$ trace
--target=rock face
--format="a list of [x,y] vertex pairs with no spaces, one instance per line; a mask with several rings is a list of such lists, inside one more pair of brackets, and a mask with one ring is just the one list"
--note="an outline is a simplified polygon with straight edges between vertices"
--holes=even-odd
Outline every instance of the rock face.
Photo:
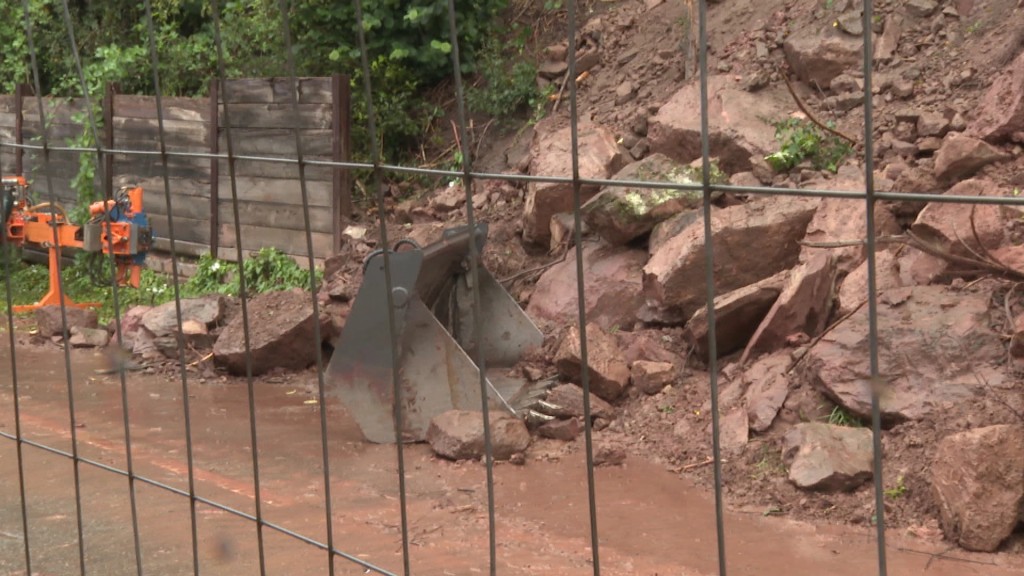
[[[587,340],[590,387],[594,395],[611,402],[620,396],[629,382],[630,372],[614,337],[603,330],[596,324],[591,323],[587,324]],[[567,330],[557,351],[555,363],[560,375],[575,382],[582,383],[582,366],[579,330],[575,325]]]
[[[996,142],[1013,138],[1015,134],[1020,135],[1024,130],[1024,53],[1021,53],[992,83],[981,102],[975,119],[968,129],[968,134],[991,142]],[[1017,140],[1024,139],[1018,135]]]
[[35,310],[35,321],[40,334],[45,337],[64,336],[68,334],[75,328],[98,328],[98,316],[95,310],[64,306],[67,325],[66,333],[60,306],[45,306]]
[[744,358],[749,358],[784,347],[787,337],[801,333],[814,337],[826,327],[832,307],[836,275],[835,259],[828,252],[820,252],[804,263],[793,269],[784,288],[752,337],[744,353]]
[[744,378],[748,383],[745,405],[750,429],[756,432],[763,432],[769,429],[785,403],[789,393],[789,383],[786,373],[792,361],[787,353],[777,353],[761,358],[745,370]]
[[[636,323],[636,311],[642,304],[642,270],[648,256],[644,250],[610,246],[587,241],[583,246],[584,281],[586,290],[587,318],[608,330],[613,326],[628,327]],[[565,259],[540,276],[525,312],[537,323],[549,327],[563,326],[578,319],[578,309],[575,250],[571,250]]]
[[[866,260],[844,278],[838,292],[838,302],[837,315],[843,315],[853,311],[857,307],[863,304],[868,297],[867,284],[867,276],[868,268]],[[876,289],[880,292],[902,287],[899,271],[894,254],[887,250],[876,252],[875,266],[876,270]]]
[[[563,384],[552,387],[544,401],[551,405],[547,411],[553,416],[564,418],[582,418],[584,414],[584,393],[581,387],[573,384]],[[592,394],[590,398],[591,417],[612,420],[615,416],[615,410],[610,404]]]
[[872,435],[869,429],[834,426],[822,423],[800,423],[788,432],[784,438],[783,459],[789,470],[789,478],[798,488],[832,492],[853,490],[873,477],[872,450]]
[[[783,115],[790,105],[789,98],[784,89],[776,88],[762,90],[755,94],[739,89],[730,76],[713,76],[708,79],[709,134],[711,155],[719,159],[719,166],[728,174],[752,170],[751,156],[761,157],[773,150],[776,145],[773,128],[764,120]],[[698,83],[688,83],[667,101],[649,121],[648,136],[652,149],[680,162],[688,163],[701,156],[700,91]]]
[[[314,342],[314,328],[319,320],[322,342],[334,336],[330,318],[322,312],[319,319],[314,318],[312,302],[307,292],[299,288],[287,291],[271,292],[258,295],[251,300],[248,305],[252,370],[254,375],[262,374],[274,368],[295,369],[304,369],[316,361],[316,353],[321,342]],[[217,364],[226,367],[232,374],[246,374],[246,353],[242,317],[239,313],[222,331],[213,347],[214,359]]]
[[[549,238],[551,217],[558,213],[571,211],[573,204],[573,188],[571,184],[536,183],[531,181],[528,185],[523,218],[523,238],[526,242],[546,244]],[[609,177],[619,169],[621,158],[613,133],[604,128],[596,125],[584,123],[579,126],[579,173],[581,178],[596,179]],[[572,177],[572,161],[570,127],[557,130],[545,130],[538,126],[532,148],[531,174],[561,177]],[[583,186],[581,190],[582,201],[586,202],[599,191],[593,186]]]
[[[485,456],[485,432],[482,412],[451,410],[433,417],[427,431],[426,439],[435,453],[445,458],[453,460],[479,459]],[[494,460],[507,460],[514,454],[523,452],[529,446],[531,438],[526,426],[521,420],[505,414],[491,413],[489,417],[492,452]]]
[[[1005,357],[1006,353],[998,335],[989,329],[989,297],[987,292],[958,292],[939,286],[920,286],[905,298],[889,299],[883,294],[878,320],[878,349],[883,382],[880,404],[883,420],[886,424],[920,418],[937,409],[954,409],[957,404],[973,397],[979,387],[997,385],[1007,377],[993,363]],[[871,412],[871,385],[869,378],[867,307],[863,307],[828,333],[810,350],[801,366],[804,381],[821,390],[831,399],[856,416],[867,419]]]
[[678,372],[673,363],[641,360],[633,363],[630,369],[632,383],[638,389],[648,394],[656,394],[673,382]]
[[[815,210],[815,201],[802,198],[786,197],[766,199],[724,209],[713,213],[711,222],[716,290],[725,293],[749,285],[791,267],[796,263],[800,248],[798,242],[803,236]],[[707,300],[704,281],[694,281],[704,277],[705,260],[704,228],[702,218],[698,220],[660,246],[644,268],[643,284],[649,305],[663,309],[678,310],[684,319],[690,317]]]
[[79,348],[105,347],[110,342],[110,334],[104,329],[77,327],[72,327],[69,342],[72,347]]
[[936,156],[934,170],[937,180],[949,182],[959,180],[972,176],[979,170],[986,165],[1007,159],[1008,155],[991,145],[981,140],[965,136],[951,136],[944,141]]
[[[843,242],[866,237],[865,205],[863,201],[837,198],[823,198],[820,203],[807,229],[805,240],[809,242]],[[834,180],[824,181],[819,180],[808,182],[805,187],[815,189],[824,189],[863,193],[866,189],[863,177],[856,168],[843,166]],[[861,245],[827,249],[836,259],[837,268],[840,273],[848,273],[859,265],[865,257],[865,250]],[[892,213],[882,205],[877,205],[875,212],[876,236],[899,234],[901,230]],[[823,249],[804,246],[801,251],[800,261],[804,262],[823,251]]]
[[[956,204],[935,202],[929,204],[920,212],[911,229],[919,237],[940,248],[961,256],[974,257],[971,251],[994,250],[1003,244],[1005,236],[1002,212],[998,206],[990,205],[965,206]],[[912,283],[925,284],[940,278],[960,274],[955,264],[926,254],[920,255],[909,253],[902,258],[911,261],[908,266],[901,266],[901,273],[909,274]],[[974,179],[961,182],[949,189],[945,194],[953,196],[1000,196],[1004,193],[996,183],[982,179]]]
[[[703,201],[703,192],[699,190],[667,190],[654,188],[609,186],[602,189],[600,193],[582,207],[583,217],[590,228],[611,244],[626,244],[650,232],[656,224],[678,213],[700,207]],[[700,184],[702,180],[701,169],[678,164],[659,152],[626,166],[614,176],[614,180],[668,182],[679,184]],[[711,182],[721,184],[727,181],[725,175],[713,168]]]
[[824,89],[829,89],[832,80],[861,61],[863,44],[860,38],[843,34],[831,26],[815,26],[814,28],[796,31],[788,36],[783,46],[786,59],[799,79],[813,86],[817,84]]
[[1024,428],[1018,426],[998,425],[966,431],[946,437],[938,445],[931,468],[933,489],[939,508],[943,530],[948,538],[956,540],[959,545],[968,550],[994,552],[1004,540],[1010,536],[1018,522],[1024,499]]
[[[131,350],[134,346],[136,336],[142,326],[142,318],[153,307],[147,306],[134,306],[126,311],[120,321],[121,338],[124,348]],[[116,322],[111,321],[108,326],[108,330],[114,335],[113,338],[116,342],[118,326]]]
[[[220,296],[210,296],[205,298],[186,299],[180,300],[182,322],[194,321],[209,328],[214,326],[222,320],[225,309],[225,299]],[[154,336],[160,337],[174,334],[178,330],[177,317],[175,302],[171,301],[155,307],[147,311],[141,318],[142,325]]]
[[[744,348],[751,337],[780,294],[788,275],[788,271],[778,274],[715,298],[715,319],[717,352],[719,357],[727,355]],[[687,339],[695,348],[695,352],[703,359],[709,360],[708,322],[706,306],[699,308],[687,322],[685,335]]]

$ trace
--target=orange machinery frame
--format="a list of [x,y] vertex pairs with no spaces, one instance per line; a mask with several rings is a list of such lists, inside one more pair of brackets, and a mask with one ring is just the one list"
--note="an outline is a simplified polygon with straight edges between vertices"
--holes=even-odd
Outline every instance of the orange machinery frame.
[[[23,195],[15,204],[12,212],[5,225],[6,239],[18,246],[35,245],[48,249],[49,288],[46,294],[35,304],[12,307],[14,312],[28,312],[44,306],[61,305],[61,295],[59,269],[62,248],[88,249],[126,257],[133,256],[131,240],[132,228],[131,222],[108,221],[103,218],[104,213],[109,212],[116,204],[114,200],[96,202],[90,205],[91,226],[98,232],[98,238],[91,238],[90,246],[86,246],[85,227],[70,223],[61,207],[47,203],[30,206]],[[141,271],[140,265],[117,261],[117,280],[120,285],[139,286]],[[143,190],[139,186],[127,190],[131,215],[142,211]],[[66,307],[91,308],[100,307],[99,303],[76,303],[64,294],[63,300]],[[27,183],[22,176],[14,177],[14,184],[25,189]]]

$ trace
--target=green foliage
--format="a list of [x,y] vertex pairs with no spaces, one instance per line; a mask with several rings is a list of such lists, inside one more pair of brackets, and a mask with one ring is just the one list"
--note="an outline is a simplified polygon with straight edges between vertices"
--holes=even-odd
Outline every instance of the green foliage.
[[[101,322],[106,322],[115,317],[112,277],[112,267],[109,256],[97,253],[76,252],[73,265],[63,268],[62,277],[64,291],[73,300],[80,303],[100,303],[98,311]],[[309,271],[301,267],[289,256],[273,248],[263,248],[243,263],[249,295],[292,288],[309,289]],[[214,294],[237,296],[239,292],[238,268],[236,264],[218,260],[206,254],[199,259],[197,273],[180,286],[181,298],[191,298]],[[169,277],[143,268],[139,288],[121,286],[117,287],[119,310],[122,315],[133,306],[140,305],[154,306],[173,300],[174,290]],[[46,265],[29,265],[21,261],[16,251],[12,250],[9,258],[12,288],[12,300],[15,305],[26,305],[37,301],[47,292],[49,275]],[[322,269],[316,269],[316,279],[319,284],[322,280]],[[0,309],[6,310],[6,298],[0,298]],[[0,259],[0,276],[7,273],[3,268]],[[6,292],[0,283],[0,293]]]
[[828,416],[827,421],[828,424],[836,426],[853,427],[863,427],[863,423],[857,418],[839,406],[835,406]]
[[538,119],[543,115],[549,95],[555,91],[552,85],[543,91],[536,84],[537,68],[533,60],[525,53],[526,41],[529,30],[521,27],[514,36],[515,54],[508,54],[508,45],[495,39],[488,41],[484,46],[480,54],[480,63],[478,70],[483,84],[468,89],[466,95],[468,108],[474,112],[479,112],[498,118],[508,118],[526,110],[531,112],[534,119]]
[[905,495],[909,490],[905,484],[905,480],[903,475],[899,475],[897,479],[896,485],[890,488],[884,490],[884,494],[887,498],[896,499]]
[[[300,266],[289,256],[273,248],[264,248],[243,262],[242,270],[245,275],[247,292],[253,294],[276,290],[284,290],[296,287],[309,290],[309,275],[308,270]],[[191,297],[214,293],[236,296],[241,292],[237,264],[216,259],[208,253],[201,256],[198,262],[196,273],[185,283],[182,289],[183,296]],[[318,285],[322,280],[322,270],[318,269],[315,274]]]
[[788,171],[806,159],[811,161],[813,167],[818,170],[828,170],[834,173],[853,150],[849,143],[823,130],[811,121],[794,118],[774,122],[775,136],[780,144],[780,150],[767,156],[766,160],[776,172]]

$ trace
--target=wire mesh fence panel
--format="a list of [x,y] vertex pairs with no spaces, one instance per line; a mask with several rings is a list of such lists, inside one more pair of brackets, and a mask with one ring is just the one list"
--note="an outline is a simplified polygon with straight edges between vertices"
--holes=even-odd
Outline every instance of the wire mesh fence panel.
[[[0,159],[6,325],[0,411],[0,572],[7,574],[888,574],[1014,574],[1024,565],[1012,552],[1024,491],[1017,362],[1019,192],[997,178],[969,179],[984,166],[1019,167],[1013,126],[962,137],[947,113],[940,131],[920,112],[886,112],[883,144],[875,120],[896,80],[877,77],[880,56],[906,17],[946,24],[958,9],[917,5],[879,16],[871,2],[845,7],[823,37],[842,53],[842,69],[819,80],[789,38],[770,46],[817,95],[795,86],[782,68],[742,91],[720,51],[768,60],[768,39],[728,45],[706,2],[625,6],[620,13],[591,2],[544,5],[558,32],[539,74],[547,92],[531,91],[547,114],[527,141],[473,104],[488,73],[471,13],[491,8],[440,2],[392,9],[394,20],[434,23],[432,53],[380,52],[381,3],[360,0],[336,10],[349,34],[330,55],[353,68],[311,78],[304,3],[211,3],[188,17],[206,42],[184,57],[190,39],[167,39],[168,7],[142,2],[131,53],[105,48],[83,62],[79,50],[90,34],[80,3],[21,1],[14,28],[25,56],[15,96],[0,96]],[[408,79],[387,68],[390,57],[441,68],[439,87],[443,149],[396,163],[388,141],[403,110],[385,96]],[[641,57],[601,37],[601,18],[612,27],[683,34],[681,45],[654,50],[649,66],[681,66],[673,95],[646,90],[642,78],[585,89],[601,69]],[[906,123],[934,148],[913,161],[935,169],[933,192],[899,190],[875,164],[902,154],[891,133]],[[813,116],[803,99],[841,103],[828,81],[848,84],[846,132]],[[93,61],[131,65],[134,94],[117,94]],[[978,533],[968,516],[984,501],[999,499],[998,533]],[[944,462],[967,447],[992,449],[993,458],[950,471]],[[952,494],[997,471],[1010,489]],[[664,105],[643,109],[639,125],[625,108],[639,96]],[[997,556],[952,554],[941,531],[966,550],[1005,550]],[[486,148],[488,130],[504,130],[507,154]],[[627,142],[594,120],[633,123]],[[827,530],[771,516],[853,524]],[[212,79],[179,73],[192,58]],[[47,75],[57,59],[69,64],[61,83]],[[245,62],[236,55],[256,38],[266,41]],[[615,113],[598,107],[601,92],[614,92]],[[764,133],[736,135],[739,117]],[[530,5],[514,2],[504,17],[521,17]],[[244,78],[251,69],[272,70],[274,78]],[[955,413],[973,402],[987,415]],[[404,198],[418,184],[431,194]],[[48,269],[21,262],[45,257]]]

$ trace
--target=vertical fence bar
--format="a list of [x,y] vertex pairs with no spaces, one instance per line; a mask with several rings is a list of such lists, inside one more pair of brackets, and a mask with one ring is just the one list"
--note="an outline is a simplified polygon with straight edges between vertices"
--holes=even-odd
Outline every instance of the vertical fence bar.
[[600,548],[597,510],[592,421],[590,395],[591,389],[587,335],[585,287],[582,240],[582,195],[579,166],[578,109],[578,93],[576,80],[576,68],[577,2],[571,1],[568,8],[568,76],[570,107],[570,132],[571,140],[574,232],[581,367],[581,385],[583,392],[584,430],[588,493],[588,504],[593,572],[594,576],[600,576]]
[[[209,226],[210,224],[209,241],[211,256],[218,257],[220,229],[219,216],[219,158],[210,158],[210,165]],[[219,154],[219,100],[219,78],[211,78],[209,84],[209,107],[208,142],[210,153],[214,155]]]
[[[198,526],[196,509],[195,469],[192,437],[190,396],[183,338],[183,325],[179,271],[167,152],[161,86],[152,12],[151,0],[145,0],[145,7],[148,38],[148,47],[152,71],[161,159],[161,166],[169,241],[173,292],[175,305],[176,337],[178,341],[178,357],[182,396],[190,518],[190,527],[193,576],[200,576],[200,568],[198,546]],[[217,81],[211,81],[211,89],[215,89]],[[212,165],[218,165],[215,158]]]
[[[280,0],[281,23],[287,57],[287,67],[291,81],[289,85],[288,95],[294,117],[294,132],[306,244],[310,294],[314,319],[320,319],[320,305],[317,294],[314,251],[312,237],[308,187],[304,157],[304,150],[300,129],[299,88],[288,11],[287,0]],[[335,576],[333,515],[327,417],[327,408],[320,322],[314,320],[312,345],[315,350],[318,403],[319,408],[325,507],[328,575]],[[341,135],[339,113],[342,85],[341,75],[333,75],[332,80],[333,134],[334,156],[338,157]],[[333,172],[334,176],[334,202],[332,206],[335,210],[332,228],[334,234],[335,250],[340,250],[340,220],[336,211],[340,201],[338,197],[339,171],[336,167]]]
[[[107,149],[114,149],[114,129],[113,125],[114,111],[114,101],[116,89],[113,83],[107,82],[104,86],[104,94],[102,100],[103,146]],[[113,196],[113,154],[103,152],[101,156],[103,165],[101,178],[103,182],[104,198],[110,200]]]
[[[63,358],[68,398],[68,417],[74,487],[76,529],[79,573],[84,576],[86,572],[84,534],[82,506],[80,459],[78,448],[78,429],[75,406],[70,350],[70,346],[63,346]],[[29,50],[34,92],[39,115],[40,135],[42,146],[42,169],[45,176],[48,200],[53,204],[58,204],[50,168],[49,132],[43,100],[39,68],[36,56],[30,12],[29,0],[23,0],[22,4],[27,45]],[[64,296],[64,275],[60,264],[62,255],[59,240],[58,229],[55,225],[52,229],[53,248],[56,252],[56,275],[62,331],[65,335],[68,331],[67,305]]]
[[[473,161],[471,136],[467,128],[467,121],[455,6],[454,0],[447,0],[450,45],[452,46],[451,56],[455,89],[462,158],[462,177],[466,207],[467,222],[472,238],[469,244],[470,278],[474,287],[480,287],[479,274],[480,256],[476,236],[476,220],[473,202],[473,184],[472,171]],[[494,477],[494,459],[491,429],[486,357],[484,353],[484,346],[476,346],[475,362],[479,370],[479,386],[484,437],[487,502],[489,575],[497,575],[497,558]],[[473,330],[477,338],[482,331],[482,307],[480,291],[476,289],[472,290]]]
[[24,149],[20,147],[24,142],[24,99],[27,85],[23,83],[18,83],[15,88],[15,141],[18,146],[15,150],[15,165],[14,170],[16,175],[24,176]]
[[866,244],[868,308],[869,374],[870,378],[873,446],[873,471],[878,567],[878,576],[887,576],[887,563],[885,543],[885,503],[884,499],[880,399],[882,380],[880,373],[878,350],[878,323],[875,225],[874,212],[876,201],[874,191],[873,100],[873,27],[873,8],[871,0],[863,0],[863,65],[864,87],[864,139],[866,210]]
[[[7,245],[5,230],[0,230],[0,250],[4,274],[4,285],[7,322],[8,342],[10,353],[11,386],[16,448],[16,457],[20,503],[20,510],[22,521],[23,551],[25,574],[29,575],[33,573],[32,569],[27,500],[24,469],[24,460],[21,424],[19,380],[18,376],[15,328],[13,309],[13,288],[11,279],[13,267],[12,251]],[[21,98],[19,93],[16,106],[18,111],[16,122],[20,122]],[[0,157],[3,150],[3,142],[0,138]],[[20,93],[22,84],[18,84],[16,91]],[[20,168],[15,174],[21,175]]]
[[714,302],[715,298],[713,239],[712,233],[710,144],[709,125],[708,49],[707,26],[707,0],[698,0],[698,46],[701,118],[701,140],[704,238],[705,246],[705,282],[708,331],[707,335],[709,359],[708,365],[712,424],[712,439],[716,533],[719,575],[726,576],[727,570],[725,539],[720,426],[716,319]]
[[367,118],[368,137],[376,196],[385,282],[390,351],[392,360],[393,410],[398,474],[401,542],[404,576],[410,576],[411,572],[406,480],[403,431],[404,411],[404,399],[399,368],[399,345],[397,333],[396,311],[389,242],[386,218],[386,203],[382,175],[380,146],[378,140],[376,113],[373,98],[371,71],[367,49],[362,0],[354,0],[360,61]]
[[265,520],[263,516],[263,509],[261,485],[255,400],[255,385],[253,371],[252,346],[250,319],[248,312],[248,282],[243,272],[244,258],[238,192],[229,107],[230,97],[228,86],[221,28],[219,0],[213,0],[211,8],[214,27],[214,36],[217,58],[218,77],[222,80],[227,160],[231,193],[231,201],[235,241],[235,253],[238,269],[240,309],[242,319],[244,347],[245,353],[245,370],[250,426],[254,498],[259,566],[261,576],[266,576],[266,555],[264,535]]
[[[332,159],[336,162],[347,162],[351,157],[350,128],[351,121],[350,114],[350,85],[348,75],[334,74],[331,78],[332,110]],[[345,222],[351,217],[353,211],[351,173],[347,168],[333,167],[332,172],[332,244],[334,252],[340,252],[342,245],[342,234]]]

